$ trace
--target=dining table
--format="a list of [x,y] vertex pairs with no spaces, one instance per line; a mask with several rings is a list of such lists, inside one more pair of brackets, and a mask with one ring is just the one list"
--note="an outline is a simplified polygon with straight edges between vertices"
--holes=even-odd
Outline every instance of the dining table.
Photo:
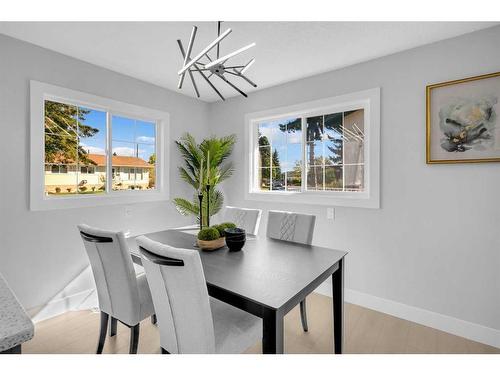
[[[346,251],[273,239],[262,236],[254,236],[248,235],[243,249],[239,251],[230,251],[226,246],[212,251],[201,251],[196,244],[197,229],[191,228],[186,229],[171,229],[143,234],[150,239],[177,248],[191,249],[199,252],[208,290],[210,296],[263,319],[262,352],[266,354],[277,354],[284,353],[284,316],[331,276],[332,281],[333,313],[333,332],[334,354],[342,354],[344,345],[344,283]],[[127,238],[133,262],[142,266],[141,256],[134,235]]]

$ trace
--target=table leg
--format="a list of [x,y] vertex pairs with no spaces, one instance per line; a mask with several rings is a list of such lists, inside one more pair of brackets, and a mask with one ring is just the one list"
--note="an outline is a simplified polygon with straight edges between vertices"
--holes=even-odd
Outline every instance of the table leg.
[[269,309],[264,312],[263,323],[263,329],[262,350],[263,354],[284,354],[284,318],[282,314],[278,313],[278,311]]
[[333,295],[333,313],[334,325],[333,323],[334,331],[334,354],[342,354],[344,346],[344,259],[341,259],[338,264],[339,266],[338,270],[332,275]]

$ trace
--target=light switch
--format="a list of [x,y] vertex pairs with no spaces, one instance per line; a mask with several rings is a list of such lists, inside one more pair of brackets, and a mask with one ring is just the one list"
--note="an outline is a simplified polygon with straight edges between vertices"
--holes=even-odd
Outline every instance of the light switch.
[[335,208],[331,207],[328,207],[327,210],[327,219],[330,220],[335,220]]

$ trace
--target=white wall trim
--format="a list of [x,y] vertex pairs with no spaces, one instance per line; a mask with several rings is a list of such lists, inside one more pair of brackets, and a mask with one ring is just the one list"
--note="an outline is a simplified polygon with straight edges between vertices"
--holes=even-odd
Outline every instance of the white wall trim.
[[[449,316],[390,300],[374,296],[350,289],[346,289],[344,298],[346,302],[358,305],[390,315],[420,324],[488,345],[500,348],[500,330],[495,329]],[[331,281],[326,281],[316,289],[317,293],[331,297],[332,295],[332,286]]]
[[27,313],[35,323],[60,315],[69,311],[75,311],[92,309],[98,307],[97,295],[95,289],[88,289],[71,295],[62,297],[63,298],[54,299],[45,304],[27,309]]

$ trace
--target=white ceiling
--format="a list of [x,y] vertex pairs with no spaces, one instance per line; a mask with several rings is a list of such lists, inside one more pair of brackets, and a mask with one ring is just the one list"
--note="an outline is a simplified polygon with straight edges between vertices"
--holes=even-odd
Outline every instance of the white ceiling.
[[[221,54],[226,54],[252,42],[256,42],[256,46],[234,59],[235,64],[244,64],[253,56],[257,61],[248,71],[248,76],[259,85],[257,89],[271,86],[354,64],[415,47],[493,26],[498,23],[464,22],[223,22],[222,31],[229,27],[234,30],[221,44]],[[193,56],[216,37],[216,22],[33,22],[0,22],[0,32],[7,35],[158,85],[191,96],[196,96],[188,78],[182,90],[177,90],[178,72],[183,64],[176,41],[179,37],[187,45],[193,23],[199,27],[193,50]],[[214,101],[220,99],[199,75],[197,81],[203,101]],[[213,82],[226,97],[240,95],[216,77],[212,77]],[[256,90],[243,81],[237,85],[248,92]],[[228,77],[235,83],[240,78]]]

